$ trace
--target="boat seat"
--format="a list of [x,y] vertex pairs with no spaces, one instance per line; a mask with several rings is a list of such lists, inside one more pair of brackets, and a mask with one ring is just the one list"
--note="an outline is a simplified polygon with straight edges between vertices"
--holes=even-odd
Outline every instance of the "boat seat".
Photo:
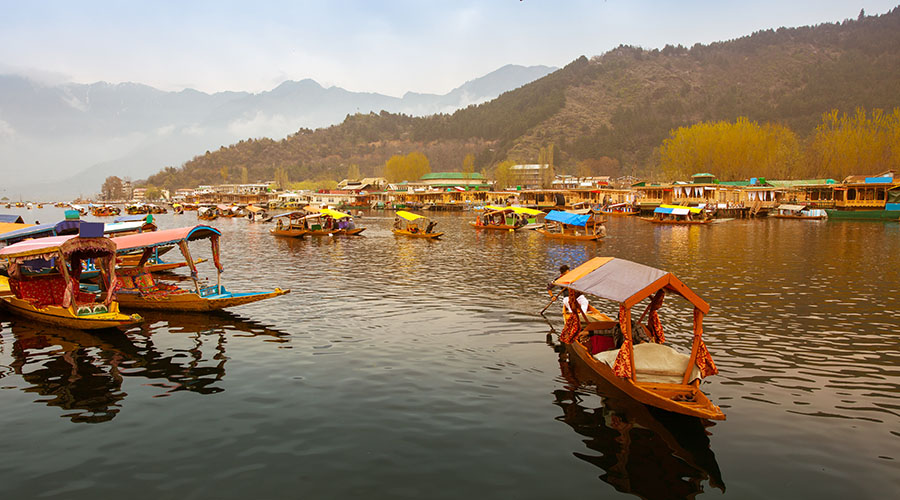
[[[633,349],[635,366],[635,378],[637,382],[681,384],[690,356],[679,352],[666,345],[649,342],[635,345]],[[612,368],[615,364],[619,349],[597,353],[594,358],[601,362],[605,363]],[[689,382],[700,378],[699,368],[694,364]]]
[[36,307],[41,308],[53,305],[61,306],[65,295],[66,287],[66,283],[64,278],[58,274],[45,277],[35,277],[25,280],[9,280],[10,289],[15,297],[29,302]]

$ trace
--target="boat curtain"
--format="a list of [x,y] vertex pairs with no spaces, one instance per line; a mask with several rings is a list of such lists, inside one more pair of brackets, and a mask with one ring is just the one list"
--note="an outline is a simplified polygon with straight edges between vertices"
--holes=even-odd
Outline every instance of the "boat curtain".
[[717,374],[718,371],[706,346],[702,339],[702,312],[695,308],[694,311],[694,337],[693,342],[697,352],[695,362],[699,369],[701,377],[705,377]]
[[581,329],[581,326],[578,311],[579,306],[576,300],[576,291],[570,288],[568,291],[568,296],[571,312],[567,317],[564,327],[560,335],[560,341],[568,344],[573,342],[577,337]]
[[211,237],[211,248],[213,260],[215,266],[220,273],[224,272],[224,268],[221,263],[220,258],[220,254],[219,237],[215,235]]
[[100,271],[102,276],[107,280],[107,287],[105,295],[103,299],[103,304],[109,306],[115,296],[115,292],[118,286],[118,280],[115,269],[116,265],[116,260],[114,256],[106,258],[98,258],[96,261],[96,268]]
[[661,289],[656,293],[651,302],[648,321],[648,328],[652,341],[659,344],[666,342],[659,317],[657,311],[662,307],[665,296],[665,290]]
[[633,354],[632,333],[627,325],[630,325],[630,316],[624,304],[621,304],[618,316],[619,326],[624,330],[628,329],[628,334],[624,336],[624,342],[620,348],[613,367],[614,374],[621,378],[632,378],[633,369]]
[[198,277],[198,272],[195,264],[193,260],[186,240],[183,240],[178,243],[180,249],[182,253],[185,258],[191,273],[191,276],[195,281]]
[[[57,268],[60,274],[64,279],[66,286],[60,307],[67,308],[71,306],[73,299],[73,283],[69,275],[65,260],[64,258],[57,258],[56,261]],[[79,260],[78,273],[80,276],[80,262]]]

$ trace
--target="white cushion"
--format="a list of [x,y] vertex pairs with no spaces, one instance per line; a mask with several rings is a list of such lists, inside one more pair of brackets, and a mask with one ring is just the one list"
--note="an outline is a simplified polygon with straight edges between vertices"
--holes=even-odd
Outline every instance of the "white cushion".
[[[690,359],[689,355],[683,354],[664,344],[642,343],[634,346],[634,354],[636,381],[643,382],[668,383],[680,384]],[[610,368],[614,366],[619,350],[615,349],[598,353],[594,356],[597,360],[606,363]],[[700,377],[698,367],[694,364],[689,382]]]

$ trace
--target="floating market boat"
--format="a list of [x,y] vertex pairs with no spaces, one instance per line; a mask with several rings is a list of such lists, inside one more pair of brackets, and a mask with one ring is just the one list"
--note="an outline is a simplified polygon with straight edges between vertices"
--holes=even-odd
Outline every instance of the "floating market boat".
[[[227,291],[221,282],[221,276],[224,269],[220,261],[219,248],[219,238],[221,234],[217,229],[203,225],[165,230],[121,237],[114,240],[118,253],[131,253],[141,249],[142,253],[141,261],[133,268],[116,270],[120,286],[116,291],[115,296],[123,308],[167,310],[172,311],[210,311],[233,307],[279,296],[291,291],[278,288],[269,292],[252,292],[236,293]],[[194,290],[186,290],[174,285],[161,282],[144,265],[157,247],[177,245],[180,249],[185,261],[190,267]],[[196,268],[187,243],[199,239],[210,239],[212,255],[217,274],[215,286],[201,286]]]
[[269,231],[275,236],[290,237],[303,237],[310,232],[308,225],[306,221],[307,213],[298,211],[295,211],[278,215],[272,218],[275,222],[275,227]]
[[652,218],[646,217],[641,217],[642,220],[656,224],[673,225],[701,225],[710,223],[712,221],[706,217],[706,214],[701,207],[690,207],[675,205],[661,205],[654,210],[654,215]]
[[767,216],[773,218],[788,219],[817,220],[825,219],[827,216],[825,210],[817,209],[807,209],[806,205],[783,204],[776,208],[776,213],[771,213]]
[[486,205],[484,213],[477,217],[475,221],[470,221],[470,225],[475,229],[492,230],[499,230],[514,231],[525,227],[531,224],[537,225],[537,217],[545,214],[541,211],[524,207],[503,207],[491,205]]
[[115,206],[106,204],[107,205],[91,205],[90,207],[91,215],[98,217],[116,216],[121,213],[121,209]]
[[[556,279],[554,284],[579,292],[613,301],[619,305],[618,319],[614,320],[594,309],[588,314],[571,314],[564,311],[566,324],[560,336],[570,354],[583,362],[594,372],[637,401],[669,411],[702,418],[724,420],[725,414],[701,392],[699,386],[700,378],[716,374],[717,370],[702,339],[702,321],[710,306],[671,273],[618,258],[597,256]],[[693,336],[690,355],[680,353],[666,344],[657,312],[667,292],[680,295],[693,305]],[[632,322],[632,308],[646,300],[648,303],[639,320]],[[648,326],[642,325],[643,317],[648,317]],[[638,343],[643,337],[651,340]]]
[[[87,330],[129,326],[143,321],[139,315],[127,315],[119,313],[119,304],[113,299],[116,286],[115,271],[115,244],[109,239],[102,236],[102,223],[82,225],[82,236],[74,235],[49,237],[24,241],[0,249],[0,258],[7,262],[9,277],[0,276],[0,299],[14,313],[34,320],[70,328]],[[101,279],[97,295],[80,290],[79,283],[83,262],[91,258],[100,269]]]
[[396,211],[398,217],[395,221],[392,231],[395,235],[412,237],[417,238],[427,238],[434,239],[438,238],[444,234],[443,232],[432,232],[436,222],[430,221],[427,217],[409,212],[405,211]]
[[549,238],[558,239],[586,241],[596,241],[606,236],[606,228],[603,220],[599,218],[589,209],[562,211],[553,210],[546,215],[544,228],[537,229],[538,232]]

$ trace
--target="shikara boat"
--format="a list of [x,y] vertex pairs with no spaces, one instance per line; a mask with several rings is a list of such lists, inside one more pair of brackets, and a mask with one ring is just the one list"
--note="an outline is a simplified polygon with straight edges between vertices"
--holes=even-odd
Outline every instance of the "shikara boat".
[[[93,227],[86,225],[82,227],[82,233],[98,237],[84,237],[76,235],[49,237],[24,241],[11,245],[0,250],[0,258],[7,262],[9,278],[0,276],[0,298],[13,313],[38,321],[70,328],[88,330],[129,326],[143,321],[139,315],[127,315],[119,313],[119,304],[114,300],[115,280],[115,244],[109,239],[102,236],[102,223]],[[83,261],[91,258],[101,270],[101,279],[97,295],[80,290],[79,283]]]
[[820,209],[807,209],[806,205],[782,204],[777,209],[776,213],[770,213],[767,217],[785,219],[816,220],[826,219],[827,215],[825,211]]
[[604,237],[607,231],[603,220],[599,218],[589,209],[573,211],[561,211],[553,210],[545,216],[545,225],[543,229],[540,228],[536,230],[546,237],[556,239],[587,241],[596,241]]
[[[619,304],[618,320],[614,320],[594,309],[585,314],[576,306],[577,315],[564,312],[566,325],[559,339],[567,344],[567,352],[584,363],[595,373],[637,401],[668,411],[707,419],[724,420],[725,414],[701,392],[699,386],[700,378],[715,374],[717,370],[702,339],[702,321],[710,306],[671,273],[618,258],[597,256],[556,279],[554,284]],[[680,295],[693,305],[693,337],[690,355],[681,353],[666,345],[657,313],[667,292]],[[646,300],[648,304],[639,320],[632,322],[632,308]],[[641,324],[645,316],[649,318],[648,326]],[[621,347],[616,347],[616,339],[621,336]],[[644,336],[651,341],[637,343]]]
[[612,204],[600,209],[600,212],[603,214],[613,216],[632,216],[639,215],[640,211],[636,209],[632,206],[626,203],[620,203],[616,204]]
[[91,215],[97,217],[101,217],[116,216],[121,213],[121,209],[115,206],[106,204],[108,205],[90,205]]
[[424,216],[405,211],[398,211],[392,231],[394,235],[418,238],[427,238],[434,239],[438,238],[444,234],[443,232],[432,232],[433,228],[436,223]]
[[326,208],[320,208],[312,206],[308,206],[303,209],[310,214],[305,217],[305,221],[309,228],[309,236],[358,235],[366,229],[363,227],[356,227],[352,216],[346,213]]
[[503,207],[491,205],[486,205],[484,213],[479,216],[475,221],[470,221],[470,225],[476,229],[514,231],[522,228],[529,224],[535,223],[538,216],[544,215],[543,211],[521,207]]
[[266,209],[257,206],[249,205],[246,209],[247,217],[250,222],[267,222],[271,220]]
[[271,234],[277,236],[298,238],[307,235],[310,231],[306,219],[307,213],[298,211],[294,211],[273,217],[276,226],[270,230]]
[[708,224],[712,221],[707,218],[705,213],[702,208],[696,207],[690,207],[675,205],[662,205],[654,210],[654,215],[652,218],[646,217],[641,217],[642,220],[656,224],[673,225],[701,225]]
[[[221,276],[224,269],[220,261],[219,250],[219,238],[221,234],[218,230],[209,226],[199,225],[195,226],[165,230],[121,237],[114,240],[118,253],[131,253],[142,249],[142,258],[135,267],[126,269],[120,268],[115,271],[120,284],[115,293],[116,299],[125,309],[150,309],[174,311],[210,311],[233,307],[287,294],[291,291],[278,288],[269,292],[254,292],[236,293],[227,291],[221,282]],[[157,247],[177,245],[191,270],[191,279],[194,285],[193,290],[186,290],[174,285],[162,282],[143,265]],[[187,243],[199,239],[210,239],[213,261],[217,272],[215,286],[201,286],[196,268]]]
[[218,216],[218,210],[214,207],[200,207],[197,211],[197,218],[200,220],[215,220]]
[[217,212],[219,217],[229,218],[242,217],[244,216],[244,210],[240,206],[234,205],[230,205],[220,204],[216,206]]

